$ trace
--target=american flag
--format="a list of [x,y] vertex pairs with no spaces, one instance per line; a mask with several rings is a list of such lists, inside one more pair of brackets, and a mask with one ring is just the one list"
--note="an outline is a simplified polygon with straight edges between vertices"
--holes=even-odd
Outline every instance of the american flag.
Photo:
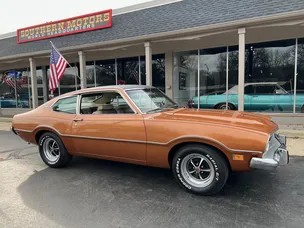
[[20,92],[22,91],[22,87],[13,80],[12,77],[6,77],[3,81],[3,83],[5,83],[9,86],[15,89],[16,87],[17,89],[17,91]]
[[139,74],[138,70],[139,64],[137,61],[137,63],[133,70],[131,68],[131,70],[130,74],[129,79],[132,78],[134,78],[137,82],[138,84],[139,80],[139,75],[137,74]]
[[60,54],[54,46],[52,43],[52,46],[50,60],[50,71],[49,86],[49,90],[52,92],[58,88],[59,82],[64,73],[68,63],[64,57]]

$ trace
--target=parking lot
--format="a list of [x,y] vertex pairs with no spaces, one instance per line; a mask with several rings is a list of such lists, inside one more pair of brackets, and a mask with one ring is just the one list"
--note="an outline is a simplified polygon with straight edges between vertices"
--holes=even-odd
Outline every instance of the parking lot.
[[190,194],[181,189],[171,174],[170,170],[151,168],[107,161],[76,157],[68,168],[60,169],[50,169],[41,161],[36,147],[25,143],[8,131],[0,131],[0,227],[97,227],[101,228],[120,227],[174,227],[178,228],[193,227],[251,227],[294,227],[299,228],[304,226],[304,157],[293,156],[290,160],[290,164],[275,171],[256,171],[248,173],[233,173],[230,177],[226,186],[220,194],[210,197],[204,197]]

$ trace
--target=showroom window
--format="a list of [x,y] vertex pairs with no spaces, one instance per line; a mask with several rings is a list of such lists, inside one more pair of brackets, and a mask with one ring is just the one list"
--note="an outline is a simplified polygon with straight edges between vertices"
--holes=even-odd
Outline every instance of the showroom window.
[[226,72],[227,64],[227,47],[220,47],[222,48],[217,48],[200,50],[199,62],[200,66],[199,83],[200,104],[200,108],[219,108],[226,109],[226,94],[225,96],[226,88],[226,80],[227,76]]
[[37,81],[38,99],[38,106],[39,106],[44,103],[43,94],[43,76],[42,67],[37,67],[36,70]]
[[95,87],[96,86],[95,81],[96,80],[95,77],[95,65],[94,61],[89,61],[91,62],[86,62],[86,74],[87,88]]
[[95,61],[95,67],[96,81],[95,85],[98,86],[115,85],[116,83],[115,64],[115,59],[110,59],[112,60],[103,60]]
[[26,69],[19,69],[17,70],[10,70],[3,72],[0,73],[0,108],[30,108],[31,106],[30,94],[29,87],[29,71]]
[[64,94],[70,92],[81,89],[80,88],[80,80],[78,76],[80,75],[79,70],[79,63],[72,63],[70,68],[68,65],[60,81],[60,94]]
[[[295,39],[290,40],[274,41],[246,45],[246,49],[245,56],[246,60],[245,64],[245,83],[244,106],[244,111],[273,112],[293,112],[293,99],[294,97],[292,92],[294,84],[295,54]],[[248,86],[253,86],[254,92],[251,94],[246,93]]]
[[[67,67],[59,83],[59,85],[57,89],[55,90],[53,94],[56,96],[77,90],[81,89],[80,83],[80,79],[79,63],[70,63],[71,66],[67,66]],[[50,76],[50,73],[49,66],[48,65],[47,70],[48,80]],[[48,89],[48,94],[49,96],[50,92]],[[47,80],[47,84],[48,86],[48,82]]]
[[185,52],[181,52],[175,53],[174,63],[173,90],[173,97],[174,101],[175,101],[181,105],[186,106],[191,98],[197,97],[198,93],[198,55],[198,51],[187,51]]
[[[295,108],[295,112],[299,112],[304,113],[304,38],[300,39],[298,39],[297,52],[297,69],[296,88],[296,97]],[[291,92],[294,92],[294,90],[291,90]]]
[[[299,39],[295,39],[275,41],[251,44],[246,44],[245,57],[245,74],[244,97],[244,110],[252,112],[272,112],[281,113],[304,112],[304,99],[301,98],[304,93],[304,38]],[[230,109],[238,110],[238,46],[207,49],[175,53],[174,63],[173,92],[173,99],[181,105],[186,105],[193,108]]]
[[[165,85],[165,54],[154,54],[156,55],[152,55],[152,86],[153,86],[161,90],[165,93],[166,92]],[[146,73],[145,56],[141,56],[141,83],[142,85],[146,85]]]
[[[102,86],[108,85],[123,84],[135,84],[146,85],[146,73],[145,56],[136,56],[134,57],[122,58],[116,59],[91,61],[86,63],[87,83],[87,87]],[[158,54],[156,55],[152,55],[152,85],[160,89],[165,92],[165,54]]]
[[140,84],[139,73],[139,58],[137,57],[129,57],[131,58],[127,58],[117,59],[117,79],[118,84]]

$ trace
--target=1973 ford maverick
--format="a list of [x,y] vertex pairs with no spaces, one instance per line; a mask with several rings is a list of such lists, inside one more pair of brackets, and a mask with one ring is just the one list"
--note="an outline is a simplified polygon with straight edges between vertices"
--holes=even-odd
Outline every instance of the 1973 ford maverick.
[[183,188],[193,193],[204,195],[209,195],[219,192],[224,186],[231,171],[249,171],[255,169],[274,169],[289,162],[289,156],[286,146],[286,136],[277,134],[278,126],[267,116],[257,114],[226,110],[199,110],[182,107],[173,101],[157,88],[147,86],[131,85],[119,85],[85,89],[72,92],[56,97],[35,109],[25,113],[13,116],[12,131],[26,141],[38,145],[41,158],[49,166],[54,168],[66,166],[71,160],[73,156],[84,156],[156,167],[172,169],[173,175]]

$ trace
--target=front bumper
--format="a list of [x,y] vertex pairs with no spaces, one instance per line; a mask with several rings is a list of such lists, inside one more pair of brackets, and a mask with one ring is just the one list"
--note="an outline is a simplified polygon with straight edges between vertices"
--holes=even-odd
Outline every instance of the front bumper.
[[270,143],[270,148],[266,151],[264,153],[261,159],[256,157],[252,158],[250,162],[250,167],[258,169],[271,170],[275,169],[280,166],[287,165],[289,162],[289,153],[287,149],[286,148],[286,136],[275,134],[271,136]]

